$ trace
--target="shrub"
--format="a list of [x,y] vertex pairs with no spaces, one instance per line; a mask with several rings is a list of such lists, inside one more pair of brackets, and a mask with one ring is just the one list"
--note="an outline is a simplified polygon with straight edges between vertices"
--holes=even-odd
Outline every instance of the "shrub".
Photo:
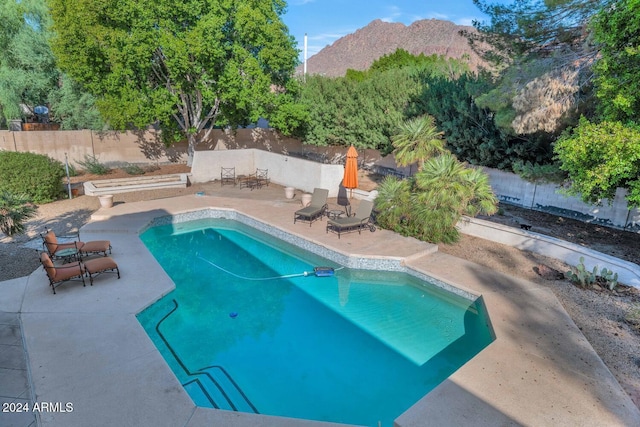
[[35,215],[37,211],[37,206],[31,204],[27,196],[23,195],[16,195],[7,191],[2,191],[0,194],[0,231],[8,236],[16,234],[20,234],[24,232],[24,222]]
[[97,157],[89,155],[85,155],[84,160],[76,162],[81,166],[88,172],[92,174],[99,175],[104,175],[110,173],[110,168],[103,164],[98,161]]
[[6,191],[13,194],[23,195],[35,203],[46,203],[58,199],[62,192],[62,179],[66,174],[62,163],[41,154],[0,151],[0,191]]
[[400,181],[391,177],[386,178],[378,188],[379,193],[376,199],[376,208],[379,212],[376,219],[381,227],[393,230],[403,235],[413,237],[434,243],[451,243],[457,240],[459,236],[456,227],[463,215],[494,214],[497,209],[497,200],[490,187],[487,175],[478,169],[469,168],[450,154],[444,154],[427,160],[423,168],[410,180]]
[[131,164],[127,164],[122,166],[122,170],[124,170],[127,174],[132,175],[141,175],[145,174],[145,170],[141,167],[137,165]]

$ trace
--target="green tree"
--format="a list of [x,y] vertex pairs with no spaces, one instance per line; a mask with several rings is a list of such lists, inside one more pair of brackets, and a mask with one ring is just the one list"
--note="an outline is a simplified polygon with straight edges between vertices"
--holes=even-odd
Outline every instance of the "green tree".
[[555,152],[561,164],[560,168],[568,173],[571,184],[568,193],[581,197],[586,203],[601,204],[604,199],[608,199],[609,203],[613,200],[618,187],[626,188],[628,192],[626,198],[630,206],[640,207],[640,127],[636,125],[626,126],[620,122],[611,122],[593,123],[583,118],[571,132],[567,132],[555,143]]
[[78,85],[71,84],[67,76],[60,72],[50,46],[51,28],[52,21],[45,0],[1,0],[0,5],[0,19],[3,23],[0,27],[0,100],[0,109],[3,117],[7,120],[24,118],[27,113],[33,115],[33,108],[39,105],[49,106],[49,119],[60,124],[63,129],[103,129],[103,123],[91,97]]
[[335,145],[346,146],[353,145],[359,148],[374,148],[386,153],[392,151],[390,137],[398,123],[404,120],[410,100],[418,94],[421,89],[421,75],[413,68],[389,70],[383,73],[377,73],[362,81],[346,78],[331,78],[319,76],[308,76],[302,87],[301,100],[308,110],[309,119],[304,137],[305,142],[314,145]]
[[604,118],[608,120],[634,121],[640,123],[640,0],[618,0],[600,11],[593,19],[591,27],[601,56],[595,65],[596,81],[596,92]]
[[0,4],[0,47],[0,103],[5,120],[19,119],[24,116],[23,108],[32,109],[38,105],[47,104],[49,92],[56,86],[59,73],[56,67],[55,60],[48,44],[50,18],[44,0],[3,0]]
[[443,132],[439,131],[435,124],[435,120],[432,116],[426,115],[420,117],[416,117],[403,122],[398,127],[398,132],[392,136],[392,141],[396,162],[402,166],[406,166],[418,162],[418,170],[422,170],[425,161],[430,158],[443,152],[445,142],[443,138]]
[[92,0],[49,0],[56,34],[52,44],[61,68],[78,81],[97,98],[97,105],[109,125],[117,129],[143,128],[153,123],[159,124],[166,142],[188,139],[188,153],[190,162],[197,143],[206,138],[214,126],[235,126],[255,122],[261,117],[268,118],[280,104],[276,101],[281,92],[272,88],[286,88],[298,60],[293,40],[280,18],[286,8],[283,0],[260,1],[256,0],[189,0],[177,3],[165,0],[125,0],[118,2],[96,2]]
[[8,236],[12,236],[16,234],[20,234],[24,232],[24,222],[33,217],[37,212],[37,206],[31,204],[27,196],[23,195],[16,195],[7,191],[0,191],[0,231]]

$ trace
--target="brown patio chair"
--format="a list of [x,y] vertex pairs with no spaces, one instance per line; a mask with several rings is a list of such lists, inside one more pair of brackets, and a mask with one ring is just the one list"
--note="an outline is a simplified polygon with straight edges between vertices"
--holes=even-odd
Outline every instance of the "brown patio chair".
[[55,266],[49,255],[45,252],[41,252],[40,256],[40,260],[47,275],[54,294],[56,294],[55,288],[61,284],[68,281],[75,280],[81,281],[85,287],[84,275],[85,271],[82,264],[78,261],[77,261],[59,266]]
[[328,193],[328,189],[314,188],[309,206],[296,211],[294,214],[294,224],[298,221],[309,222],[310,226],[314,221],[323,217],[328,207],[327,203]]
[[68,259],[74,256],[86,256],[92,254],[97,254],[101,253],[105,256],[109,253],[111,253],[112,248],[109,240],[98,240],[86,242],[87,243],[80,241],[79,234],[73,237],[78,239],[70,242],[60,243],[54,231],[52,230],[47,230],[45,234],[40,234],[43,241],[43,246],[48,253],[51,259]]
[[112,273],[117,273],[118,280],[120,278],[120,274],[118,266],[114,260],[110,257],[102,257],[84,261],[83,264],[84,268],[90,279],[90,284],[92,287],[94,277],[103,273],[111,272]]
[[45,234],[40,234],[43,241],[43,247],[47,252],[51,259],[67,258],[70,255],[77,255],[78,251],[84,246],[84,242],[80,241],[79,239],[69,242],[60,243],[54,231],[52,230],[46,230]]

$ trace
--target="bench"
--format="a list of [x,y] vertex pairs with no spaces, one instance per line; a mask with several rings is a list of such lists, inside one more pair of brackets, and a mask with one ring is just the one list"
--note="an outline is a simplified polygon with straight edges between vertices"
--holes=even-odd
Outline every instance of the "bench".
[[83,184],[85,195],[96,196],[154,189],[165,188],[186,188],[188,183],[188,173],[175,174],[144,176],[139,176],[127,178],[111,179],[88,181]]

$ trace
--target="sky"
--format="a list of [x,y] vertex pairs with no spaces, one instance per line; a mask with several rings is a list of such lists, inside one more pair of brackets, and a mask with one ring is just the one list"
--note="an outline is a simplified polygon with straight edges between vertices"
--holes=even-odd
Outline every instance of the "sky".
[[380,19],[387,22],[398,22],[408,25],[418,20],[425,19],[432,19],[448,20],[460,25],[471,25],[474,19],[482,21],[487,19],[473,3],[472,0],[363,0],[288,0],[287,12],[282,18],[289,29],[289,33],[298,41],[298,48],[301,52],[299,59],[303,60],[304,33],[307,33],[307,58],[312,56],[326,46],[331,44],[338,39],[365,26],[375,19]]

